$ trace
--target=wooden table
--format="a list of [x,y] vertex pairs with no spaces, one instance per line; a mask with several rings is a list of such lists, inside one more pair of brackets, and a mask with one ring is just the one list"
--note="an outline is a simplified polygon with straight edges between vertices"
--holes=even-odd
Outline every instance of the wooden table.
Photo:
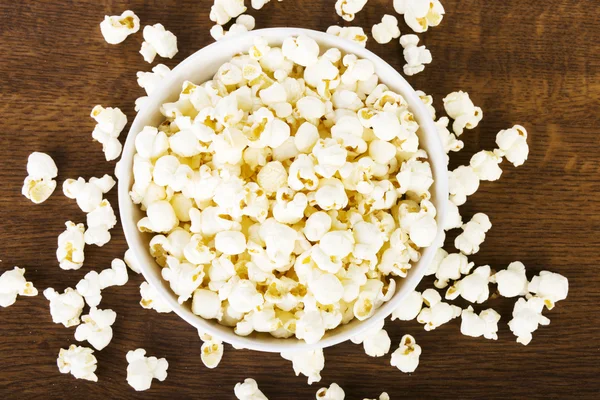
[[[308,387],[305,377],[294,377],[290,363],[277,355],[233,350],[229,345],[218,369],[208,371],[199,360],[200,342],[195,330],[174,314],[162,315],[138,306],[141,276],[133,275],[126,286],[107,289],[101,305],[118,313],[111,345],[97,353],[99,383],[91,383],[60,374],[55,366],[58,350],[74,343],[73,330],[52,323],[45,297],[19,298],[14,306],[0,310],[0,396],[4,399],[87,399],[128,398],[232,399],[234,383],[253,376],[270,399],[313,399],[317,388],[338,382],[351,400],[374,397],[387,390],[393,400],[408,398],[557,398],[597,398],[600,391],[600,276],[598,272],[600,215],[600,2],[567,0],[442,0],[448,13],[441,25],[420,36],[433,54],[434,62],[409,82],[433,95],[439,111],[445,94],[460,89],[468,91],[485,113],[480,127],[463,135],[465,150],[452,156],[452,167],[468,162],[471,155],[482,148],[493,149],[496,132],[519,122],[529,129],[530,159],[518,170],[505,162],[502,180],[484,184],[461,210],[466,219],[479,210],[488,214],[494,225],[481,251],[471,260],[498,269],[517,259],[525,263],[530,276],[545,269],[566,275],[570,283],[570,296],[547,314],[553,323],[539,329],[528,347],[516,343],[507,326],[514,299],[495,299],[486,304],[503,314],[498,342],[461,336],[458,319],[428,334],[418,323],[387,323],[394,349],[405,332],[414,335],[424,350],[418,371],[407,376],[389,365],[389,357],[369,358],[360,347],[349,343],[325,350],[326,365],[321,382]],[[171,67],[210,42],[209,0],[166,1],[2,0],[0,4],[0,149],[2,193],[0,197],[0,269],[4,271],[16,265],[27,268],[27,276],[39,289],[72,287],[89,270],[107,268],[114,257],[121,257],[127,246],[119,225],[114,229],[112,242],[101,248],[87,246],[85,266],[77,271],[61,271],[55,258],[56,240],[67,220],[85,222],[75,202],[64,197],[59,189],[64,179],[112,174],[114,163],[105,162],[99,145],[90,139],[94,124],[88,115],[95,104],[120,107],[133,121],[135,100],[143,91],[136,85],[135,72],[150,69],[138,53],[142,37],[141,32],[115,47],[104,43],[97,26],[105,14],[116,14],[130,7],[145,24],[162,23],[177,35],[180,51],[173,60],[160,60]],[[321,30],[343,22],[334,12],[334,0],[274,0],[255,15],[258,27],[296,26]],[[51,154],[59,165],[59,188],[44,205],[33,205],[20,194],[28,153],[39,150]],[[167,381],[154,382],[150,391],[136,394],[126,383],[126,351],[140,347],[170,362]],[[353,23],[369,29],[385,13],[394,14],[391,0],[371,0]],[[400,44],[379,45],[370,38],[368,47],[400,70],[403,63]],[[116,207],[117,194],[115,189],[107,197]],[[402,33],[410,32],[402,21]]]

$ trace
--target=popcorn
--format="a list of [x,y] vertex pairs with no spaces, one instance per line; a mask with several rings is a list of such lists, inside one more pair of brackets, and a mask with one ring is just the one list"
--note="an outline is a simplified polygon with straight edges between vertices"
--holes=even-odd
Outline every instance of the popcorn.
[[478,315],[474,313],[473,309],[470,305],[467,309],[462,310],[461,319],[461,333],[466,336],[477,337],[483,336],[487,339],[497,340],[498,322],[500,320],[500,316],[494,309],[488,309],[482,312]]
[[120,16],[105,16],[104,20],[100,24],[101,33],[107,43],[112,44],[118,44],[122,42],[130,35],[139,31],[140,25],[140,19],[133,11],[128,10],[123,12]]
[[327,28],[326,33],[346,39],[354,42],[362,47],[366,47],[366,43],[368,38],[362,27],[342,27],[334,25]]
[[0,307],[8,307],[15,303],[17,295],[26,296],[36,296],[38,292],[31,282],[26,281],[24,276],[25,272],[24,268],[15,267],[11,270],[4,271],[0,277]]
[[448,254],[443,248],[439,248],[436,252],[433,259],[430,264],[424,276],[428,276],[435,275],[439,269],[442,262],[448,255]]
[[301,351],[303,352],[291,351],[282,352],[281,355],[284,359],[291,361],[296,376],[303,375],[308,376],[308,384],[310,385],[315,382],[319,382],[321,378],[320,372],[323,370],[325,361],[322,348],[317,350]]
[[494,181],[499,179],[502,173],[502,169],[498,166],[502,162],[502,158],[493,152],[483,150],[473,155],[470,161],[470,165],[477,176],[483,181]]
[[414,338],[410,335],[404,335],[402,338],[398,349],[393,352],[391,356],[391,365],[397,367],[401,372],[408,373],[414,372],[418,366],[420,356],[422,351],[420,346],[416,342]]
[[397,319],[404,321],[408,321],[412,320],[416,318],[420,312],[422,308],[423,300],[421,293],[413,291],[407,295],[393,312],[391,318],[392,322]]
[[385,392],[384,392],[377,398],[379,399],[362,399],[365,400],[390,400],[390,399],[389,395]]
[[418,323],[424,324],[424,328],[427,332],[433,330],[455,318],[461,315],[461,308],[441,301],[441,297],[439,293],[433,289],[427,289],[422,294],[424,302],[428,307],[422,309],[417,318]]
[[419,38],[413,34],[403,35],[400,39],[400,44],[404,49],[403,53],[406,63],[403,68],[405,75],[411,76],[423,71],[425,69],[424,64],[430,64],[432,60],[431,52],[424,46],[418,46]]
[[231,37],[251,31],[255,28],[255,19],[253,16],[244,14],[239,16],[234,24],[230,26],[229,30],[225,31],[222,26],[218,24],[213,26],[210,31],[211,36],[217,41],[226,38]]
[[213,5],[210,11],[210,20],[220,25],[224,25],[232,19],[244,13],[247,9],[244,4],[244,0],[215,0]]
[[435,123],[437,129],[438,135],[442,143],[443,148],[447,154],[451,151],[456,152],[462,150],[464,146],[464,142],[457,139],[455,134],[451,133],[448,129],[449,119],[446,117],[440,117]]
[[207,368],[212,369],[216,368],[220,362],[222,358],[224,350],[224,347],[221,341],[211,338],[211,340],[206,341],[202,344],[201,349],[201,359],[203,363]]
[[427,31],[430,26],[434,27],[440,24],[443,18],[445,11],[439,0],[394,0],[393,4],[395,11],[399,14],[403,14],[406,23],[414,32],[419,33]]
[[166,261],[168,268],[163,268],[161,272],[163,279],[169,282],[170,286],[174,293],[178,295],[178,301],[181,305],[190,298],[191,298],[193,293],[200,285],[204,276],[203,267],[202,265],[197,266],[186,262],[181,262],[174,257],[168,256]]
[[499,294],[504,297],[510,297],[523,296],[528,293],[528,282],[525,271],[525,267],[522,263],[517,261],[509,264],[506,270],[501,270],[490,277],[490,282],[497,284]]
[[77,325],[81,322],[79,318],[84,307],[84,302],[82,296],[76,291],[71,288],[65,289],[64,293],[60,294],[51,288],[46,288],[43,293],[46,298],[50,301],[50,312],[54,323],[62,323],[65,327],[69,327]]
[[463,232],[455,238],[455,247],[463,253],[467,255],[471,255],[477,253],[479,250],[481,245],[485,239],[485,234],[491,229],[492,225],[487,215],[483,213],[477,213],[472,217],[471,221],[462,226]]
[[257,182],[260,187],[268,193],[273,193],[277,192],[280,188],[284,186],[288,180],[287,172],[280,161],[273,161],[266,164],[259,172],[257,176]]
[[398,22],[397,18],[391,15],[386,14],[382,17],[382,21],[378,24],[373,25],[372,30],[372,35],[374,39],[377,43],[384,44],[389,43],[393,39],[400,37],[400,31],[398,27]]
[[500,131],[496,137],[496,143],[498,147],[494,152],[499,156],[504,157],[516,167],[520,166],[527,160],[529,149],[527,142],[527,132],[525,128],[519,125],[515,125],[510,129]]
[[[234,388],[234,394],[238,400],[268,400],[266,396],[259,390],[257,383],[254,379],[246,378],[243,383],[237,383]],[[255,0],[253,0],[254,5]]]
[[140,290],[141,298],[140,304],[143,308],[148,309],[153,309],[160,313],[168,313],[172,311],[171,307],[162,299],[158,291],[151,285],[147,282],[143,282],[140,286]]
[[448,200],[447,204],[446,213],[446,218],[444,222],[444,230],[447,231],[452,229],[459,228],[463,225],[462,217],[456,204],[449,200]]
[[46,201],[56,188],[56,182],[53,178],[57,177],[58,170],[52,158],[47,154],[39,152],[32,152],[28,158],[27,169],[28,175],[25,180],[22,189],[22,194],[36,204]]
[[453,171],[449,171],[448,176],[450,199],[457,206],[463,205],[466,201],[467,197],[475,193],[479,187],[480,179],[471,166],[460,166]]
[[167,232],[171,230],[180,223],[176,216],[173,208],[170,202],[162,200],[150,204],[146,211],[148,216],[141,219],[137,224],[138,228],[141,232]]
[[[147,95],[150,96],[158,87],[164,79],[169,73],[171,71],[169,67],[163,64],[158,64],[152,68],[152,72],[145,72],[141,71],[137,72],[137,82],[139,86],[145,90]],[[144,130],[148,129],[152,130],[156,130],[155,128],[149,127],[145,127]],[[137,138],[141,133],[136,136],[136,151],[138,147],[137,144]],[[149,156],[144,158],[150,158]]]
[[511,332],[517,337],[516,341],[524,345],[528,345],[532,339],[532,333],[541,325],[545,326],[550,324],[550,320],[541,314],[544,307],[544,300],[539,297],[532,297],[529,299],[519,298],[514,307],[512,314],[513,318],[508,323]]
[[474,129],[482,119],[483,115],[481,108],[475,107],[467,92],[459,91],[448,94],[443,100],[446,112],[450,118],[454,119],[452,129],[457,137],[461,135],[465,129]]
[[468,274],[474,265],[475,264],[469,262],[466,256],[460,253],[448,254],[440,263],[437,271],[435,274],[436,277],[435,286],[441,289],[447,287],[449,280],[456,280],[460,278],[461,274]]
[[362,342],[366,354],[372,357],[380,357],[388,353],[391,345],[391,341],[387,332],[383,328],[384,320],[380,320],[382,321],[365,332],[351,338],[351,341],[356,344],[361,344]]
[[221,231],[216,234],[215,239],[215,248],[224,254],[229,255],[236,255],[240,254],[244,252],[246,248],[246,238],[242,232],[234,231]]
[[87,222],[88,228],[84,234],[84,239],[87,245],[94,244],[101,247],[109,241],[111,237],[109,230],[115,226],[117,222],[113,209],[108,200],[102,200],[99,206],[91,212],[87,214]]
[[310,37],[304,35],[300,35],[295,38],[286,38],[283,42],[281,49],[284,56],[299,65],[306,67],[314,64],[317,62],[319,54],[319,45]]
[[127,116],[118,108],[105,108],[100,105],[96,105],[92,110],[90,116],[95,120],[97,124],[92,133],[92,138],[102,144],[102,148],[105,155],[106,161],[111,161],[118,158],[122,150],[122,146],[118,139],[127,122]]
[[556,302],[566,299],[568,292],[568,282],[567,278],[559,274],[546,271],[541,271],[539,275],[534,277],[529,283],[527,287],[528,291],[534,294],[543,300],[546,307],[549,310],[553,309]]
[[84,234],[84,224],[75,224],[70,221],[65,222],[66,230],[58,236],[58,246],[56,254],[60,268],[66,270],[79,269],[83,265],[84,259],[84,249],[85,245]]
[[97,367],[97,361],[93,353],[94,351],[89,348],[74,345],[70,345],[68,349],[60,349],[58,358],[57,359],[57,365],[61,373],[65,374],[69,373],[77,379],[83,379],[95,382],[97,382],[98,378],[94,373]]
[[316,394],[316,400],[345,400],[345,393],[343,389],[338,385],[336,383],[332,383],[328,388],[324,387],[319,389]]
[[152,63],[157,54],[164,58],[173,58],[178,51],[177,44],[177,38],[173,33],[165,29],[161,23],[150,26],[150,25],[145,26],[143,32],[144,41],[142,44],[140,52],[147,63]]
[[368,0],[337,0],[335,4],[336,13],[346,21],[353,21],[356,13],[360,12],[366,4]]
[[487,265],[476,268],[470,275],[469,275],[456,282],[447,290],[445,298],[451,300],[457,299],[459,295],[471,303],[482,303],[488,300],[489,296],[489,289],[488,285],[490,278],[491,268]]
[[145,357],[146,351],[140,348],[128,352],[126,358],[128,363],[127,372],[127,383],[137,391],[143,391],[149,389],[153,378],[163,382],[167,376],[168,363],[165,358]]
[[75,339],[78,341],[87,341],[97,350],[101,350],[109,344],[113,336],[112,325],[114,324],[116,317],[116,313],[111,309],[102,310],[92,307],[90,310],[88,315],[85,315],[81,318],[84,323],[77,327],[75,333]]
[[66,197],[76,200],[77,204],[83,212],[88,213],[93,211],[101,205],[103,193],[104,194],[111,190],[115,183],[114,179],[108,175],[105,175],[101,178],[92,178],[87,182],[81,177],[76,180],[72,179],[65,180],[63,184],[63,192]]
[[219,298],[218,294],[210,290],[204,289],[196,289],[193,294],[192,311],[195,314],[200,316],[205,319],[218,319],[222,316],[221,307],[221,301]]
[[113,259],[110,269],[106,269],[98,273],[95,271],[91,271],[86,274],[83,279],[79,281],[76,287],[78,293],[85,298],[86,303],[91,307],[96,307],[102,299],[101,290],[111,286],[121,286],[127,283],[128,279],[127,269],[124,262],[118,259]]

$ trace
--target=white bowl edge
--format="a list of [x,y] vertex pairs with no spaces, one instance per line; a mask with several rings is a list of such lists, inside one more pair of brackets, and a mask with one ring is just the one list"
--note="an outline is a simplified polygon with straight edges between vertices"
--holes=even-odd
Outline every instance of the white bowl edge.
[[[235,346],[264,352],[300,351],[328,347],[343,342],[367,330],[391,314],[405,296],[414,290],[423,277],[438,248],[442,246],[444,238],[443,223],[446,212],[448,188],[446,156],[434,124],[425,106],[407,81],[385,61],[370,51],[350,41],[318,31],[298,28],[270,28],[258,30],[210,44],[191,55],[172,70],[136,116],[129,131],[119,165],[118,198],[120,215],[126,240],[145,279],[158,290],[164,299],[179,316],[196,328]],[[131,200],[129,192],[133,182],[133,158],[135,151],[135,136],[147,125],[157,126],[164,119],[159,110],[163,103],[176,100],[183,82],[187,80],[197,83],[201,83],[211,79],[218,68],[236,54],[247,51],[257,36],[262,36],[271,44],[279,45],[287,37],[305,34],[317,41],[322,48],[336,47],[346,53],[355,53],[358,57],[371,60],[375,65],[375,71],[382,82],[405,98],[421,127],[419,132],[420,146],[427,151],[431,163],[434,180],[432,191],[432,201],[437,210],[438,232],[433,244],[422,252],[422,257],[413,267],[406,278],[398,279],[395,296],[375,311],[374,315],[365,321],[354,320],[327,333],[321,341],[310,345],[294,338],[278,339],[267,335],[242,337],[235,334],[232,328],[220,325],[215,321],[207,321],[192,313],[189,307],[179,304],[175,295],[161,276],[160,268],[148,252],[149,234],[141,234],[137,229],[136,223],[145,214]]]

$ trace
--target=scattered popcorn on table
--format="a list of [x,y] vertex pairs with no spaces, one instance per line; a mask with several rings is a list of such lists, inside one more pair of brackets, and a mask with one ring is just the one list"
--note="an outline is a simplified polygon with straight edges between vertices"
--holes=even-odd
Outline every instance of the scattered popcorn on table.
[[477,337],[483,336],[487,339],[497,340],[498,322],[500,319],[500,315],[495,310],[491,309],[484,310],[478,315],[474,313],[473,309],[470,305],[468,308],[462,310],[461,319],[461,333],[466,336]]
[[444,230],[447,231],[453,229],[460,228],[463,224],[462,217],[460,213],[459,209],[457,205],[451,201],[447,201],[446,216],[444,223]]
[[463,232],[456,237],[454,244],[456,248],[466,255],[471,255],[476,253],[480,250],[480,245],[484,242],[487,232],[491,229],[492,225],[487,215],[483,213],[476,213],[470,221],[462,226]]
[[487,265],[478,267],[470,274],[458,281],[454,282],[453,286],[449,287],[446,293],[445,298],[448,300],[454,300],[460,296],[471,303],[482,303],[488,300],[489,296],[489,285],[491,271],[490,266]]
[[393,312],[391,316],[391,320],[393,321],[396,319],[403,321],[408,321],[412,320],[416,318],[420,312],[422,308],[423,300],[421,293],[417,291],[413,291],[407,295]]
[[90,116],[96,121],[96,125],[92,133],[92,138],[102,144],[102,149],[105,155],[106,161],[111,161],[116,159],[120,156],[122,149],[122,145],[118,139],[120,135],[127,123],[127,116],[118,108],[105,108],[100,105],[96,105],[92,110]]
[[528,292],[528,280],[527,280],[525,267],[522,263],[517,261],[518,262],[513,262],[508,265],[507,269],[499,271],[490,277],[490,283],[497,283],[498,292],[501,296],[509,298],[519,296],[525,296]]
[[66,230],[58,236],[58,245],[56,253],[60,268],[64,270],[75,270],[82,267],[84,260],[84,250],[85,246],[84,233],[85,229],[83,224],[75,224],[70,221],[65,222]]
[[479,187],[480,182],[479,178],[471,166],[460,166],[448,173],[448,177],[450,200],[457,206],[463,205],[466,201],[467,197],[475,193]]
[[97,382],[98,379],[94,372],[96,371],[97,365],[97,361],[93,353],[95,352],[90,348],[72,345],[67,349],[60,349],[59,355],[57,359],[57,365],[61,373],[65,374],[69,373],[77,379],[82,379]]
[[496,137],[496,143],[498,147],[495,151],[497,154],[504,157],[516,167],[520,166],[527,160],[529,149],[527,142],[527,130],[522,126],[516,125],[509,129],[500,131]]
[[544,300],[539,297],[532,297],[529,299],[519,298],[514,307],[512,314],[513,318],[509,321],[508,325],[513,334],[517,337],[516,341],[524,345],[528,345],[532,339],[532,333],[537,330],[539,325],[550,325],[550,319],[542,315],[542,311],[544,307]]
[[146,62],[151,63],[153,62],[157,53],[160,57],[167,58],[173,58],[178,51],[177,44],[177,38],[173,33],[165,29],[162,24],[159,23],[152,26],[148,25],[144,27],[143,33],[144,41],[142,44],[140,52]]
[[310,385],[321,380],[320,372],[323,370],[325,361],[322,348],[317,350],[301,351],[303,352],[293,351],[287,351],[280,354],[283,358],[292,362],[293,368],[297,377],[301,374],[308,377],[308,384]]
[[11,270],[4,271],[0,277],[0,307],[8,307],[15,303],[17,295],[26,296],[36,296],[38,292],[31,282],[26,281],[24,275],[26,271],[24,268],[15,267]]
[[427,289],[422,293],[423,301],[427,307],[423,308],[417,317],[417,321],[422,324],[424,324],[424,328],[427,332],[433,330],[455,318],[459,317],[461,314],[461,308],[441,301],[442,299],[440,294],[435,289]]
[[474,129],[483,118],[483,113],[480,107],[475,107],[468,93],[461,91],[448,94],[443,100],[445,109],[448,116],[454,120],[452,129],[458,138],[464,131],[464,129]]
[[223,25],[229,22],[233,18],[235,18],[241,14],[243,14],[247,9],[244,4],[244,0],[214,0],[213,6],[211,6],[210,15],[210,20],[214,22],[219,25]]
[[116,317],[116,313],[111,309],[102,310],[92,307],[89,312],[89,314],[81,317],[83,323],[78,326],[75,331],[75,340],[80,341],[87,341],[97,350],[101,350],[107,346],[112,339],[113,335],[112,325],[114,324]]
[[433,27],[438,26],[441,22],[445,13],[445,11],[439,0],[394,0],[393,5],[396,12],[403,15],[406,23],[414,32],[419,33],[427,31],[430,26]]
[[164,301],[159,293],[152,285],[147,282],[143,282],[140,286],[140,290],[141,298],[140,304],[143,308],[148,309],[153,309],[160,313],[167,313],[172,312],[172,308]]
[[336,13],[346,21],[353,21],[355,17],[355,14],[361,11],[367,3],[368,0],[336,0],[335,7]]
[[464,145],[463,141],[457,139],[455,134],[449,131],[448,128],[449,121],[448,117],[440,117],[435,123],[437,130],[439,136],[442,142],[442,144],[446,153],[449,153],[450,151],[457,152],[463,149]]
[[99,206],[91,212],[87,214],[87,223],[88,227],[84,234],[84,239],[87,245],[95,244],[100,247],[109,242],[111,238],[109,230],[113,228],[116,225],[117,221],[115,214],[109,202],[106,199],[101,202]]
[[559,274],[546,271],[541,271],[539,275],[532,278],[528,285],[528,291],[534,294],[543,300],[546,307],[549,310],[553,309],[556,302],[566,299],[569,287],[567,278]]
[[260,390],[256,381],[250,378],[246,378],[243,383],[237,383],[234,388],[234,394],[238,400],[269,400]]
[[463,254],[460,253],[447,254],[439,264],[437,271],[435,272],[436,280],[434,283],[435,287],[442,289],[448,287],[448,281],[460,279],[461,275],[467,275],[474,266],[474,262],[469,262],[467,257]]
[[389,395],[385,392],[384,392],[380,394],[380,396],[376,399],[368,399],[366,398],[362,400],[390,400],[390,399]]
[[404,335],[402,338],[398,349],[393,352],[391,356],[391,365],[397,367],[401,372],[408,373],[414,372],[417,368],[419,363],[419,359],[422,351],[420,346],[416,342],[414,338],[410,335]]
[[130,35],[139,31],[140,25],[140,19],[133,11],[128,10],[123,12],[119,17],[118,15],[112,16],[105,16],[103,21],[100,24],[101,33],[108,44],[118,44],[122,42]]
[[135,257],[132,250],[130,249],[129,249],[125,252],[123,260],[130,269],[132,271],[137,274],[140,274],[141,272],[139,268],[139,265],[135,259]]
[[212,369],[216,368],[220,362],[223,356],[224,351],[224,347],[222,341],[218,339],[207,334],[202,334],[201,335],[199,331],[200,336],[203,341],[201,348],[201,359],[203,363],[207,368]]
[[363,47],[366,47],[366,43],[368,38],[362,27],[342,27],[334,25],[327,28],[326,33],[346,39],[354,42],[358,44]]
[[417,46],[419,42],[419,37],[413,34],[403,35],[400,39],[400,44],[404,49],[403,53],[406,63],[403,68],[405,75],[411,76],[423,71],[425,67],[424,65],[432,63],[432,56],[430,51],[424,46]]
[[167,376],[168,363],[165,358],[145,357],[146,353],[146,350],[139,348],[138,349],[129,351],[126,356],[126,359],[128,363],[127,372],[127,383],[137,391],[143,391],[150,388],[153,378],[163,382]]
[[255,28],[255,19],[252,15],[243,14],[237,18],[235,23],[231,25],[228,31],[225,31],[221,25],[215,25],[211,28],[210,33],[213,38],[217,41],[224,38],[231,37],[251,31]]
[[351,341],[355,344],[361,344],[362,342],[366,354],[372,357],[380,357],[388,353],[391,345],[391,341],[387,332],[383,329],[384,323],[383,319],[374,326],[368,330],[358,335],[351,338]]
[[78,293],[85,298],[86,303],[91,307],[96,307],[100,302],[102,298],[101,291],[111,286],[121,286],[127,283],[128,279],[127,269],[124,262],[119,259],[114,259],[111,263],[111,268],[103,270],[99,273],[95,271],[90,271],[77,283],[76,288]]
[[54,323],[62,323],[66,328],[80,324],[80,319],[79,319],[85,304],[82,296],[75,290],[71,288],[68,288],[61,294],[57,292],[52,288],[46,288],[43,293],[46,299],[50,301],[50,313]]
[[336,383],[332,383],[329,387],[323,387],[318,390],[316,394],[316,400],[345,400],[345,393],[343,389]]
[[400,30],[398,27],[398,22],[397,18],[391,15],[386,14],[382,17],[382,21],[380,23],[373,25],[372,30],[372,35],[374,39],[377,43],[384,44],[389,43],[393,39],[400,38]]
[[136,106],[135,111],[138,112],[141,108],[143,104],[148,98],[156,89],[168,74],[171,71],[170,68],[163,64],[158,64],[152,68],[152,72],[148,72],[140,71],[137,72],[137,82],[140,87],[144,89],[147,95],[136,99]]
[[25,179],[22,189],[22,195],[37,205],[47,200],[54,191],[57,184],[54,179],[58,174],[58,170],[54,161],[48,154],[38,152],[34,152],[29,155],[27,165],[27,171],[28,175]]
[[103,195],[109,191],[114,187],[115,183],[114,179],[110,175],[105,175],[99,179],[93,177],[87,182],[81,177],[76,180],[72,179],[68,179],[63,182],[63,192],[66,197],[76,200],[77,204],[83,212],[88,213],[92,212],[101,205]]
[[470,165],[475,173],[481,181],[494,181],[499,179],[502,173],[502,170],[499,165],[502,161],[502,157],[498,156],[495,152],[483,150],[473,155],[470,161]]

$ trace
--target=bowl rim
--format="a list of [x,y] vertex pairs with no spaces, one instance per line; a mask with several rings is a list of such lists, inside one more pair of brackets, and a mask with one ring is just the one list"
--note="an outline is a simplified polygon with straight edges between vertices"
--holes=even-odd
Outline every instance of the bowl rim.
[[[369,50],[351,41],[319,31],[301,28],[264,28],[209,44],[192,54],[176,66],[172,70],[148,99],[131,124],[120,160],[115,170],[118,180],[118,192],[119,212],[125,237],[132,254],[131,262],[137,265],[145,280],[153,286],[178,316],[197,329],[230,344],[235,347],[267,352],[305,351],[328,347],[344,342],[368,330],[389,316],[407,294],[413,291],[424,276],[436,252],[443,244],[444,236],[443,224],[446,212],[446,202],[439,199],[448,199],[447,159],[433,120],[426,107],[407,80],[387,62]],[[436,205],[438,230],[433,244],[422,252],[420,260],[414,263],[407,277],[403,278],[392,299],[380,306],[371,317],[363,321],[353,320],[343,330],[341,326],[329,331],[319,342],[310,344],[295,338],[261,338],[239,336],[235,334],[232,327],[227,327],[193,314],[185,305],[180,305],[167,283],[160,275],[150,269],[160,268],[151,257],[134,220],[134,208],[140,208],[130,200],[129,193],[133,178],[132,168],[135,151],[135,137],[158,110],[168,97],[164,93],[182,79],[177,74],[195,63],[209,62],[204,57],[218,49],[236,48],[251,42],[256,37],[264,37],[270,43],[280,43],[285,37],[305,35],[317,41],[321,49],[336,47],[346,53],[352,53],[360,58],[372,60],[379,76],[383,70],[389,78],[379,80],[404,97],[420,125],[421,135],[428,137],[428,145],[434,148],[427,151],[434,178],[432,201]],[[231,50],[222,52],[230,57],[237,53]],[[152,262],[139,261],[145,259]]]

